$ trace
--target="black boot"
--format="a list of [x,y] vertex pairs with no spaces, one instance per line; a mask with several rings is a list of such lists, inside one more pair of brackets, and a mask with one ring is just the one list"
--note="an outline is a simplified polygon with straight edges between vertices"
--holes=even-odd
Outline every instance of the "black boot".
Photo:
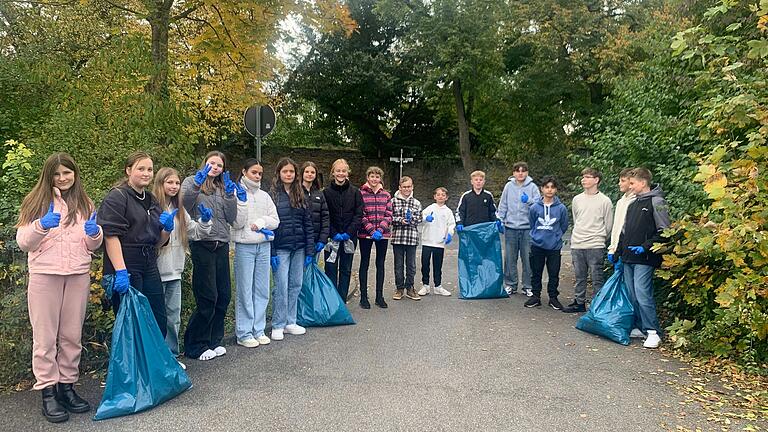
[[387,308],[388,306],[384,299],[383,294],[382,292],[377,291],[376,299],[375,300],[375,304],[381,308]]
[[61,404],[56,400],[56,391],[55,386],[52,385],[42,389],[42,413],[48,422],[57,423],[67,421],[69,418],[69,414]]
[[367,297],[368,296],[363,296],[361,295],[360,303],[360,307],[364,309],[370,309],[371,307],[371,306]]
[[63,405],[69,412],[76,413],[84,413],[90,411],[91,408],[89,403],[74,392],[73,384],[69,383],[59,383],[57,386],[57,399],[61,405]]

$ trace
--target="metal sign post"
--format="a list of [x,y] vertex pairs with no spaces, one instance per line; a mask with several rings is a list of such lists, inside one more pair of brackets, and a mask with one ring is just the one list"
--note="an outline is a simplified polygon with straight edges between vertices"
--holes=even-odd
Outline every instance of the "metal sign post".
[[274,129],[276,118],[274,110],[269,106],[257,106],[250,107],[245,111],[244,118],[244,125],[247,132],[256,139],[256,159],[261,162],[261,150],[262,138],[270,133]]
[[401,147],[400,152],[400,156],[399,158],[395,157],[390,157],[389,160],[393,162],[398,162],[399,164],[399,175],[398,179],[402,178],[403,167],[404,163],[413,162],[413,158],[403,158],[403,150]]

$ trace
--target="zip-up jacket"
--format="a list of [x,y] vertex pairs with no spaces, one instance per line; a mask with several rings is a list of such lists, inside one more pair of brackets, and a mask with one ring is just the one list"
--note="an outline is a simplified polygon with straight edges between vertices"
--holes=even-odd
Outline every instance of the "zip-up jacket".
[[378,191],[374,191],[366,181],[360,188],[360,192],[364,203],[360,229],[358,232],[358,238],[370,238],[376,229],[381,229],[383,236],[382,238],[387,239],[391,237],[390,224],[392,223],[393,213],[391,198],[390,194],[381,185]]
[[[178,214],[176,217],[176,227],[170,234],[169,242],[158,251],[157,264],[162,282],[166,282],[181,279],[184,268],[186,255],[185,245],[182,244],[180,232],[178,229]],[[196,221],[192,219],[186,211],[182,209],[185,213],[187,224],[187,233],[188,237],[192,237],[199,236],[201,231],[204,235],[210,232],[212,225],[211,221],[206,222]],[[170,206],[168,210],[173,210]]]
[[305,255],[310,256],[314,256],[314,239],[313,226],[311,218],[311,212],[306,205],[298,208],[292,207],[289,196],[282,186],[279,186],[276,202],[277,211],[280,221],[280,223],[275,232],[275,238],[272,243],[271,252],[271,256],[277,256],[277,249],[293,251],[304,249]]
[[269,194],[260,189],[260,185],[243,177],[240,182],[247,192],[247,199],[244,203],[238,200],[237,205],[237,217],[232,230],[231,237],[234,242],[248,244],[256,244],[274,240],[272,237],[267,238],[263,233],[251,230],[251,225],[255,224],[260,228],[265,228],[274,231],[279,226],[280,222],[275,204]]
[[[418,227],[422,220],[422,208],[420,203],[412,194],[406,198],[401,195],[398,190],[392,199],[393,219],[393,227],[391,239],[392,244],[415,246],[419,245],[419,232]],[[406,221],[406,211],[411,210],[411,217],[410,221]]]
[[493,197],[491,193],[484,189],[478,194],[471,189],[463,194],[460,198],[456,214],[456,223],[466,226],[470,226],[479,223],[496,221],[496,209]]
[[[530,229],[529,216],[529,209],[536,201],[541,196],[538,188],[531,177],[527,176],[522,185],[518,185],[514,176],[510,176],[503,190],[496,213],[497,218],[501,220],[506,228],[513,229]],[[526,204],[521,201],[521,197],[524,192],[529,198]]]
[[313,231],[315,235],[315,243],[320,242],[327,243],[328,241],[330,229],[330,218],[328,206],[324,195],[322,191],[316,188],[309,190],[304,189],[306,199],[311,211],[311,216],[313,224]]
[[[636,196],[635,200],[628,207],[624,225],[616,252],[621,254],[622,262],[630,264],[641,264],[658,267],[662,264],[662,256],[649,250],[654,244],[663,242],[662,233],[670,224],[667,204],[662,191],[659,185],[654,185],[651,191]],[[631,246],[642,246],[646,251],[642,254],[635,254],[628,248]]]
[[333,181],[323,191],[328,206],[330,218],[330,224],[329,237],[333,238],[336,234],[347,233],[351,239],[355,239],[361,223],[363,208],[363,202],[362,197],[358,189],[350,184],[349,180],[345,180],[344,184],[338,185]]
[[545,205],[542,198],[537,199],[529,212],[529,222],[531,226],[531,245],[547,250],[560,250],[563,245],[562,237],[567,230],[569,225],[568,211],[565,205],[555,196],[551,205]]
[[213,224],[210,234],[202,234],[198,237],[189,239],[193,241],[216,241],[228,243],[230,240],[230,225],[235,223],[237,215],[237,198],[233,195],[226,195],[222,187],[216,189],[210,194],[201,193],[201,188],[196,185],[194,181],[194,176],[189,176],[182,182],[182,195],[183,205],[186,210],[193,218],[197,219],[200,217],[198,207],[200,203],[213,211]]

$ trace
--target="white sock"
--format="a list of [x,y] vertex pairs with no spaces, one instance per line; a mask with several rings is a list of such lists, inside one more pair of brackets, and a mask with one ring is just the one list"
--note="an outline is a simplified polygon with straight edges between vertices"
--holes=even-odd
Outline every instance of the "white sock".
[[210,360],[216,357],[217,355],[215,351],[208,349],[198,357],[198,360],[205,361]]
[[222,346],[218,346],[213,350],[216,356],[222,356],[226,354],[227,353],[226,349]]

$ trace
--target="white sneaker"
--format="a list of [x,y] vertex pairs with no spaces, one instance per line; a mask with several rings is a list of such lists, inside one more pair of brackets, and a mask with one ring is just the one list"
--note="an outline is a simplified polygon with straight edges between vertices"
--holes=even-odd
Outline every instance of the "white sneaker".
[[513,291],[513,290],[512,286],[508,285],[504,285],[504,289],[508,296],[509,295],[513,295],[516,291]]
[[251,337],[244,340],[237,340],[237,344],[243,346],[247,348],[253,348],[258,347],[260,343],[256,338]]
[[207,361],[216,358],[217,356],[215,351],[209,349],[204,352],[198,357],[198,360],[203,361]]
[[524,288],[523,291],[527,297],[532,297],[533,295],[532,289],[528,288]]
[[639,329],[635,328],[633,328],[630,333],[630,338],[645,338],[645,334]]
[[425,296],[429,294],[430,290],[430,286],[426,284],[422,286],[422,288],[418,291],[418,295],[421,296]]
[[222,346],[218,346],[212,351],[214,351],[217,357],[222,356],[227,354],[227,349]]
[[643,345],[646,348],[654,349],[658,347],[661,341],[661,340],[656,331],[654,330],[648,330],[648,334],[646,339]]
[[436,295],[447,296],[451,296],[451,293],[445,289],[440,285],[441,286],[437,286],[434,288],[434,292]]
[[281,327],[281,329],[273,329],[271,335],[271,339],[277,341],[283,340],[284,338],[284,331]]
[[285,328],[285,333],[293,335],[302,335],[306,333],[306,329],[303,327],[297,324],[288,324]]
[[259,344],[262,345],[266,345],[270,343],[271,342],[270,338],[265,335],[261,335],[256,338]]

